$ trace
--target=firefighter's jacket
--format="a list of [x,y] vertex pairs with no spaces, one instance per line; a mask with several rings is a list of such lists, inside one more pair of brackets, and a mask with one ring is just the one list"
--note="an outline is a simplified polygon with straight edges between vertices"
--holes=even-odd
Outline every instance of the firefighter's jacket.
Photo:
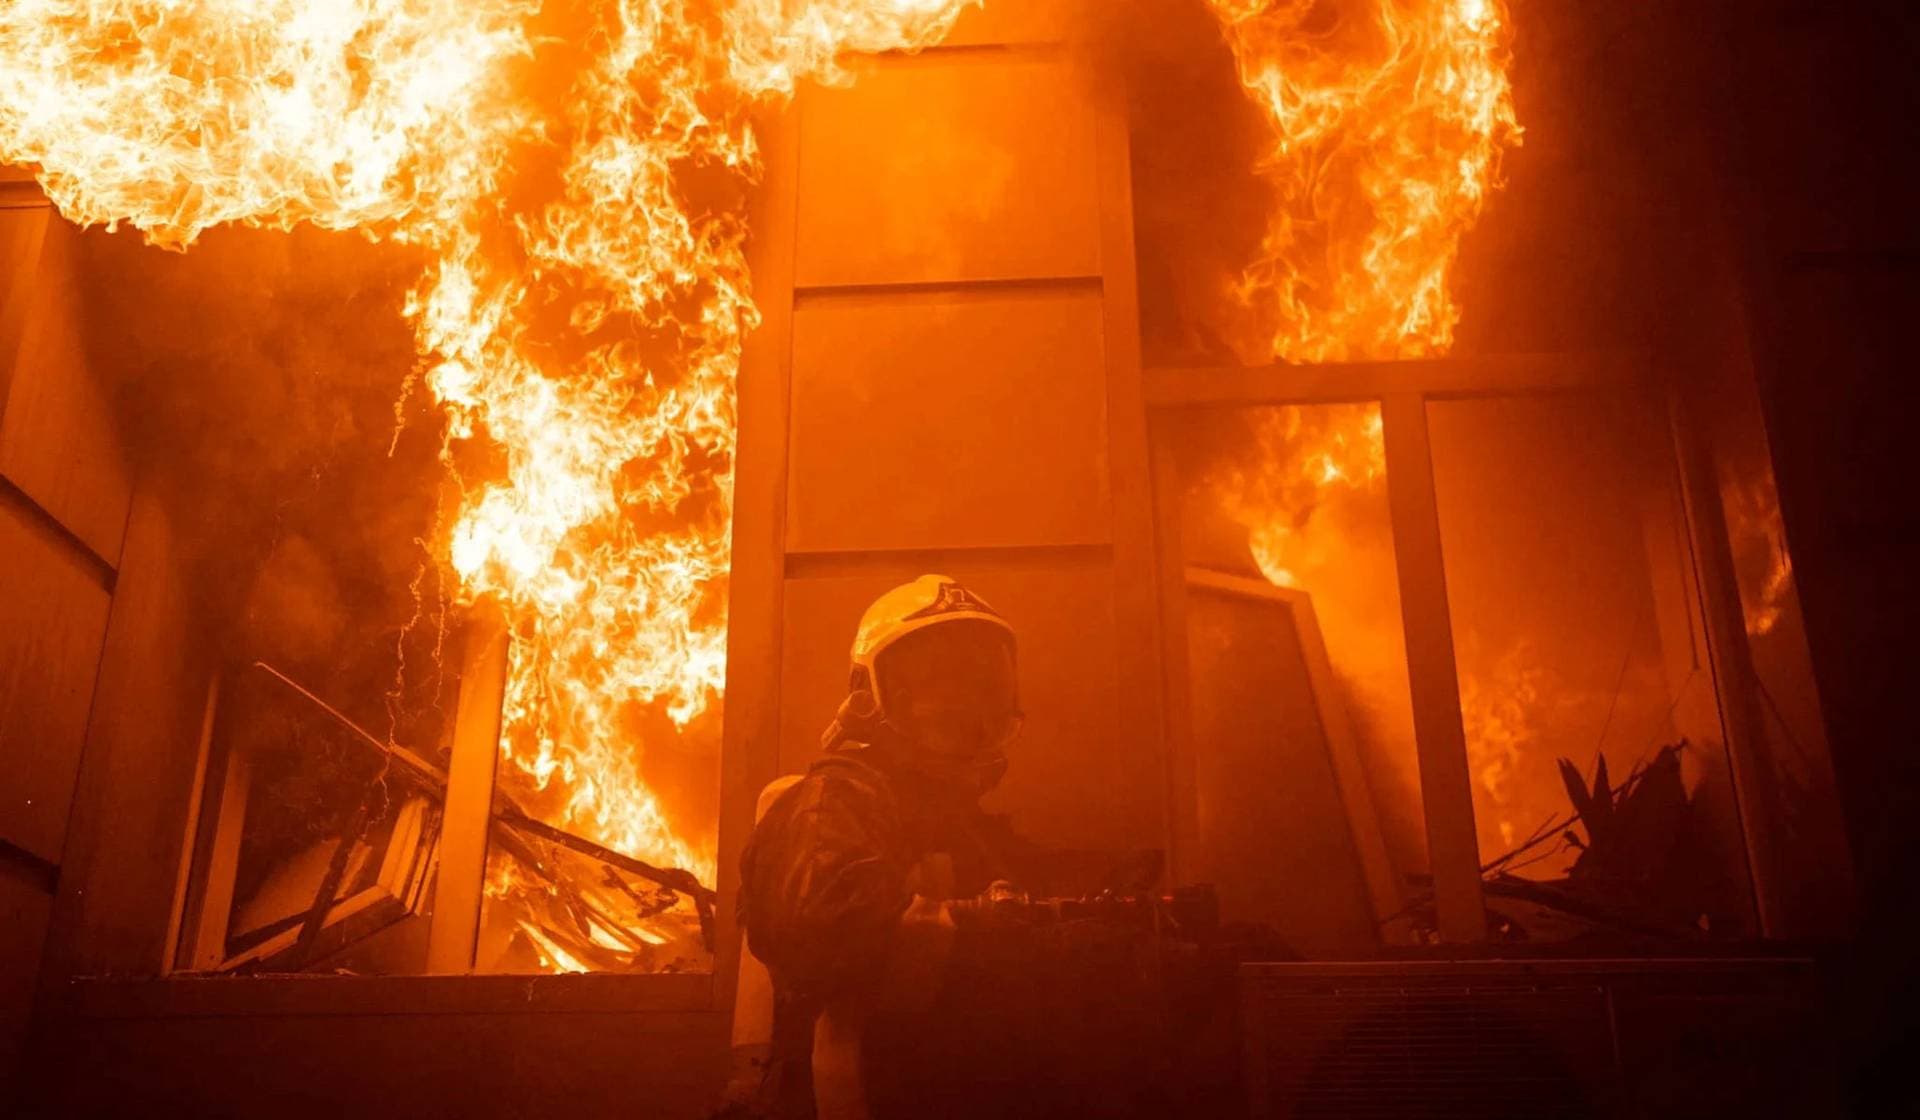
[[1107,886],[1130,886],[1100,872],[1126,859],[1045,850],[1013,833],[1006,818],[988,814],[973,799],[904,769],[882,748],[854,745],[829,755],[767,809],[743,856],[740,903],[749,946],[768,967],[775,986],[773,1057],[766,1104],[782,1117],[811,1115],[810,1057],[814,1021],[826,1007],[858,1008],[866,1099],[875,1118],[1130,1113],[1152,1099],[1151,1084],[1164,1052],[1156,967],[1140,932],[1092,923],[1068,923],[1045,928],[963,923],[940,942],[932,969],[900,958],[928,955],[905,916],[917,895],[924,899],[972,897],[999,879],[1034,894],[1082,894]]

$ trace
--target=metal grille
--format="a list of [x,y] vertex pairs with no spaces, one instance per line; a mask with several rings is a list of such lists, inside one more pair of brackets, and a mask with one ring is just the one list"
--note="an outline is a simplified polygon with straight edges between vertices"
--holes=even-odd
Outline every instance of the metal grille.
[[1309,993],[1263,981],[1247,985],[1244,1001],[1255,1114],[1262,1117],[1414,1118],[1494,1120],[1597,1117],[1611,1113],[1619,1081],[1605,992],[1593,984],[1568,988],[1423,984],[1390,987],[1369,983]]

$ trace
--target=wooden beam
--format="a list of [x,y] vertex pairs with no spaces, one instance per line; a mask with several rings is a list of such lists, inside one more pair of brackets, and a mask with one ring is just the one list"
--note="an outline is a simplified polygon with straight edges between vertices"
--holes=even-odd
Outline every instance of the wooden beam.
[[1388,489],[1405,636],[1422,797],[1439,928],[1442,939],[1458,943],[1484,940],[1486,930],[1471,789],[1443,559],[1425,399],[1417,394],[1394,394],[1381,399]]
[[532,1023],[527,1017],[558,1013],[586,1013],[600,1016],[602,1023],[632,1024],[640,1012],[659,1016],[645,1021],[664,1033],[677,1029],[676,1013],[696,1013],[710,1018],[710,977],[699,973],[601,973],[450,976],[252,976],[229,982],[210,982],[201,978],[73,978],[49,989],[49,1010],[87,1020],[140,1019],[164,1023],[186,1019],[256,1019],[405,1016],[422,1023],[444,1016],[500,1016],[500,1022]]
[[426,971],[435,974],[470,973],[474,968],[485,874],[495,772],[499,751],[502,707],[511,636],[498,612],[484,606],[475,610],[467,629],[442,828],[438,872],[428,941]]
[[171,971],[179,966],[183,932],[188,926],[189,901],[195,862],[200,849],[199,839],[202,825],[202,815],[220,701],[221,675],[210,674],[183,835],[183,839],[163,950],[163,971]]
[[1298,641],[1304,657],[1331,764],[1345,809],[1351,837],[1366,883],[1376,922],[1383,936],[1389,932],[1384,924],[1402,912],[1404,900],[1380,824],[1348,711],[1342,701],[1311,597],[1304,594],[1291,610]]
[[1150,426],[1158,556],[1156,575],[1159,595],[1161,668],[1165,696],[1167,765],[1168,873],[1173,882],[1192,882],[1196,874],[1191,865],[1199,838],[1197,762],[1193,740],[1186,569],[1183,535],[1183,485],[1178,456],[1171,435],[1164,424]]
[[197,914],[193,924],[191,951],[183,964],[194,970],[215,970],[226,958],[227,932],[232,909],[242,834],[244,830],[250,774],[245,755],[229,746],[218,772],[219,797],[203,867],[203,882],[197,894]]
[[1509,354],[1436,359],[1295,365],[1175,367],[1156,368],[1145,371],[1145,399],[1149,408],[1223,407],[1317,403],[1345,403],[1379,400],[1391,395],[1419,395],[1433,399],[1566,391],[1639,383],[1653,364],[1647,355],[1633,351]]
[[[1119,691],[1118,728],[1144,739],[1144,757],[1158,758],[1165,773],[1171,772],[1166,712],[1167,708],[1155,535],[1155,500],[1143,382],[1127,98],[1123,85],[1111,75],[1092,78],[1095,119],[1103,321],[1102,339],[1107,373],[1108,461],[1113,524],[1114,665]],[[1162,807],[1164,845],[1173,846],[1173,822]]]
[[1763,722],[1727,530],[1712,455],[1689,413],[1684,395],[1677,391],[1669,395],[1671,429],[1680,465],[1682,492],[1697,567],[1710,661],[1734,787],[1740,825],[1749,862],[1759,934],[1764,937],[1792,936],[1786,927],[1776,843],[1782,827],[1779,783],[1764,741]]
[[761,322],[745,339],[735,397],[738,434],[735,469],[725,697],[722,718],[721,780],[714,992],[715,1008],[732,1008],[741,964],[741,941],[735,909],[739,858],[753,829],[756,798],[778,774],[787,504],[790,377],[800,129],[798,117],[808,102],[804,93],[785,108],[763,110],[756,131],[762,142],[765,177],[751,198],[749,259]]

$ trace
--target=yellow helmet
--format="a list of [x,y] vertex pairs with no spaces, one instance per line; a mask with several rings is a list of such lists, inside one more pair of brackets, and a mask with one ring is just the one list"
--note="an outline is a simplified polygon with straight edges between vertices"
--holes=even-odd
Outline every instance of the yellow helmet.
[[931,627],[962,622],[986,623],[1004,632],[1010,646],[1014,641],[1014,631],[1006,619],[987,603],[948,575],[927,574],[882,594],[862,615],[851,650],[853,688],[870,690],[884,710],[884,697],[879,696],[876,662],[882,653],[905,637]]

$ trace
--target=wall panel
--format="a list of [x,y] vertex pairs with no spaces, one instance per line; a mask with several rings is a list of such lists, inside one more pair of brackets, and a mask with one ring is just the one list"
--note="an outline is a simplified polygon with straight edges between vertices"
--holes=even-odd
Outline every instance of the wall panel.
[[71,545],[32,513],[8,502],[0,508],[0,654],[0,790],[0,837],[52,863],[60,862],[68,811],[86,732],[101,643],[106,628],[110,598],[95,568],[76,555]]
[[794,309],[788,551],[1078,544],[1111,540],[1101,306],[1097,290],[1046,290],[805,301]]
[[942,45],[947,47],[1016,44],[1059,43],[1089,28],[1099,5],[1112,0],[1023,0],[1017,4],[1009,0],[995,0],[964,10]]
[[943,51],[860,66],[856,85],[842,89],[807,89],[798,100],[800,143],[795,282],[797,288],[1095,275],[1101,265],[1093,116],[1076,71],[1051,52]]
[[132,482],[103,379],[88,366],[83,304],[76,259],[80,232],[68,222],[56,219],[49,223],[37,270],[33,274],[20,343],[0,423],[0,474],[48,511],[110,565],[118,563]]
[[28,203],[14,197],[8,187],[18,188],[0,174],[0,403],[5,401],[11,379],[22,326],[33,286],[31,282],[32,270],[39,257],[45,231],[49,222],[50,208],[41,202]]
[[63,862],[56,913],[58,937],[48,950],[49,975],[116,973],[157,974],[166,964],[164,946],[185,839],[185,823],[210,674],[208,645],[196,629],[183,558],[166,509],[154,490],[137,492],[128,530],[125,562],[117,581],[99,664],[98,684]]

